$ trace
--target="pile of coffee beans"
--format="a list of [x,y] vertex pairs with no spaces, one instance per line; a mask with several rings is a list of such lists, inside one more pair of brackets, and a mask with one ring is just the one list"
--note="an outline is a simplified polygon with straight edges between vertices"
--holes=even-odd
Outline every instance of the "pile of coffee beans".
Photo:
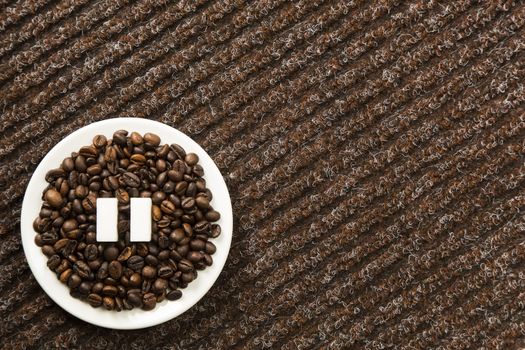
[[[212,256],[217,249],[209,239],[218,237],[222,231],[217,223],[221,216],[210,204],[212,195],[203,178],[204,171],[196,154],[187,152],[178,144],[161,144],[160,136],[150,133],[142,134],[118,130],[109,141],[104,135],[97,135],[89,146],[85,146],[62,161],[61,166],[46,173],[46,180],[49,184],[43,193],[43,203],[39,215],[34,221],[33,226],[36,232],[35,242],[48,258],[47,265],[69,289],[72,296],[86,301],[92,306],[118,311],[139,308],[150,311],[162,300],[176,300],[182,296],[181,290],[197,277],[197,272],[213,264]],[[150,242],[143,243],[130,242],[129,218],[129,204],[132,197],[152,198],[152,237]],[[96,241],[96,200],[100,197],[118,198],[118,226],[119,238],[117,242],[105,243]]]

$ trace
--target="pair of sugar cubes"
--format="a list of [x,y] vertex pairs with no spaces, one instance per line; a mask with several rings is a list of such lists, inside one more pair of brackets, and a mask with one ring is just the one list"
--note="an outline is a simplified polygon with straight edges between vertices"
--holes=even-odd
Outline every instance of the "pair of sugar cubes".
[[[96,229],[96,240],[99,242],[116,242],[118,239],[118,202],[116,198],[97,198],[96,207],[97,212]],[[130,198],[130,241],[135,242],[149,242],[151,238],[152,223],[151,214],[152,203],[150,198]]]

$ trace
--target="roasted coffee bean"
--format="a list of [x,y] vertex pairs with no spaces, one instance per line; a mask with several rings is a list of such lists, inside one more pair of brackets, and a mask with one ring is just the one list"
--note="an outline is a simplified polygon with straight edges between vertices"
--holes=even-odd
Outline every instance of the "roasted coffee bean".
[[180,196],[184,195],[188,187],[188,182],[184,181],[181,181],[180,183],[179,181],[175,187],[175,193]]
[[213,262],[213,260],[210,254],[207,253],[203,255],[203,262],[204,262],[206,266],[211,266]]
[[169,170],[168,172],[168,176],[170,180],[175,182],[176,183],[182,181],[184,174],[182,171],[174,170]]
[[160,236],[158,239],[158,244],[159,248],[164,249],[166,249],[169,245],[170,244],[169,239],[167,236]]
[[195,263],[199,261],[203,258],[203,254],[197,251],[190,251],[187,255],[187,259],[192,262]]
[[215,224],[214,223],[211,227],[211,230],[210,237],[215,238],[219,237],[221,233],[221,227],[219,225]]
[[184,223],[182,226],[184,231],[186,235],[186,236],[190,237],[193,236],[193,229],[189,223]]
[[74,192],[75,196],[80,199],[82,199],[86,197],[89,193],[89,188],[83,185],[79,185],[75,188]]
[[55,254],[50,257],[47,262],[47,266],[52,270],[54,270],[60,265],[61,261],[61,260],[60,256]]
[[164,192],[160,191],[155,191],[157,192],[153,193],[152,197],[151,197],[153,204],[157,205],[162,203],[166,198],[166,194]]
[[87,298],[88,303],[93,307],[100,307],[102,304],[103,300],[101,296],[97,294],[93,293],[91,294],[89,294]]
[[62,226],[62,230],[65,232],[69,232],[73,230],[78,228],[78,222],[74,219],[69,219],[65,221]]
[[100,164],[96,164],[92,165],[86,169],[87,174],[91,175],[92,176],[100,174],[102,172],[102,168]]
[[131,269],[135,271],[141,270],[144,266],[144,259],[142,256],[136,255],[132,255],[127,261],[127,266]]
[[187,273],[182,273],[181,280],[184,282],[188,283],[194,280],[194,276],[192,272],[185,272]]
[[[167,260],[169,257],[170,251],[167,249],[165,249],[158,253],[158,259],[162,261]],[[166,248],[168,248],[167,246]],[[169,243],[169,240],[168,241]]]
[[112,260],[108,267],[108,272],[111,278],[118,280],[122,275],[122,266],[120,262],[115,260]]
[[98,250],[95,244],[88,244],[85,249],[84,254],[85,258],[90,261],[97,259],[98,255]]
[[144,155],[140,154],[133,154],[130,158],[131,161],[136,164],[140,165],[144,165],[146,162],[146,158]]
[[78,288],[78,290],[81,294],[85,295],[89,294],[92,288],[93,284],[92,282],[84,281],[82,282],[81,282]]
[[44,245],[43,244],[42,249],[43,254],[49,257],[53,256],[55,253],[55,251],[51,245]]
[[79,275],[78,275],[74,273],[69,278],[67,282],[68,287],[73,288],[77,288],[82,282],[82,280]]
[[141,285],[142,283],[142,278],[140,274],[138,273],[134,273],[130,276],[129,280],[131,285],[137,287]]
[[155,267],[147,265],[148,266],[144,266],[142,270],[142,275],[144,278],[151,279],[155,277],[157,273],[157,269]]
[[65,270],[60,274],[59,278],[61,282],[66,283],[73,273],[73,270],[69,268]]
[[208,241],[205,245],[205,250],[207,254],[214,254],[216,251],[216,247],[213,243]]
[[208,200],[205,196],[197,196],[195,199],[195,204],[201,209],[208,209],[210,205],[209,201]]
[[98,154],[98,150],[93,146],[83,146],[79,151],[79,155],[87,158],[90,157],[96,157]]
[[120,254],[117,259],[119,262],[123,262],[129,259],[133,253],[133,248],[130,246],[128,246],[124,248]]
[[143,303],[142,308],[145,310],[151,310],[155,307],[156,303],[156,296],[152,293],[145,293],[143,297]]
[[171,277],[174,273],[173,269],[171,267],[167,266],[163,266],[158,269],[158,276],[162,278],[167,279]]
[[116,297],[115,299],[115,303],[114,310],[118,312],[122,311],[124,307],[124,305],[122,299],[120,297]]
[[181,298],[182,296],[182,292],[179,290],[172,290],[166,294],[166,299],[170,300],[171,301],[177,300]]
[[207,212],[205,216],[207,220],[211,222],[215,222],[219,220],[220,218],[220,213],[214,210],[211,210]]
[[92,142],[94,147],[99,148],[103,148],[107,143],[107,138],[103,135],[97,135],[93,138]]
[[179,261],[177,265],[178,269],[184,273],[193,271],[194,268],[192,262],[186,259],[183,259]]
[[103,304],[105,308],[109,311],[113,310],[115,307],[115,302],[114,298],[113,298],[109,296],[105,296],[103,299]]
[[136,132],[132,132],[129,137],[131,142],[133,145],[138,146],[142,144],[143,142],[143,138],[140,134]]
[[160,220],[162,216],[162,212],[159,206],[155,205],[152,205],[152,218],[154,221],[158,221]]
[[135,307],[141,307],[142,305],[142,297],[140,293],[130,293],[132,294],[128,294],[127,299],[129,303]]
[[104,257],[106,261],[111,261],[117,259],[117,258],[119,255],[119,249],[114,246],[110,246],[104,249]]
[[114,144],[120,145],[122,146],[126,144],[127,140],[127,132],[124,132],[119,130],[114,133],[112,139]]
[[136,175],[130,172],[127,172],[123,174],[121,178],[122,178],[125,185],[131,187],[139,187],[139,186],[141,183],[140,178]]
[[193,208],[195,205],[195,200],[191,197],[187,197],[182,201],[181,205],[184,210],[188,210]]
[[46,202],[54,208],[60,208],[63,202],[63,199],[60,193],[56,190],[52,188],[46,191],[45,194],[44,198]]
[[91,270],[89,266],[82,260],[77,260],[73,266],[74,271],[81,277],[84,279],[88,279],[91,273]]
[[198,164],[197,163],[194,167],[193,165],[193,174],[194,174],[199,177],[202,177],[204,174],[204,170],[202,166]]
[[94,283],[91,289],[91,292],[97,294],[103,293],[102,292],[104,285],[102,282],[97,282],[95,283]]
[[199,160],[199,157],[194,153],[188,153],[185,158],[185,162],[190,166],[193,166],[197,164]]
[[188,244],[190,240],[190,239],[186,237],[180,244],[184,244],[176,247],[176,251],[182,256],[186,256],[188,253],[190,249]]
[[161,211],[169,215],[173,213],[176,209],[175,205],[170,201],[168,200],[164,200],[160,205],[160,207]]
[[158,264],[158,259],[153,255],[150,254],[146,256],[144,260],[146,264],[153,266],[157,266]]
[[198,239],[194,239],[190,241],[190,247],[191,249],[196,251],[200,251],[204,250],[206,246],[206,242],[203,241]]
[[165,292],[167,287],[168,287],[168,281],[162,278],[157,278],[152,285],[152,291],[156,294],[161,294]]
[[194,231],[198,233],[207,233],[211,230],[211,226],[209,222],[205,221],[199,221],[194,227]]
[[58,274],[60,274],[66,270],[70,268],[71,265],[69,261],[64,259],[62,260],[61,260],[59,265],[56,269],[55,267],[55,272]]
[[145,133],[143,137],[144,142],[145,142],[155,147],[159,146],[160,142],[161,141],[159,136],[155,134],[151,133]]
[[113,297],[117,295],[118,291],[117,287],[116,287],[113,285],[105,285],[102,290],[102,294],[105,295]]
[[144,257],[148,254],[149,250],[148,245],[145,243],[140,243],[136,245],[138,246],[137,247],[136,252],[139,256]]
[[185,238],[185,233],[183,229],[177,228],[179,229],[176,229],[170,233],[170,239],[174,242],[178,243],[183,239]]
[[97,272],[96,277],[99,280],[104,280],[108,275],[108,268],[109,264],[106,260],[105,262],[103,262]]
[[62,169],[67,172],[71,172],[75,168],[75,164],[72,158],[71,157],[67,157],[62,161],[61,166]]

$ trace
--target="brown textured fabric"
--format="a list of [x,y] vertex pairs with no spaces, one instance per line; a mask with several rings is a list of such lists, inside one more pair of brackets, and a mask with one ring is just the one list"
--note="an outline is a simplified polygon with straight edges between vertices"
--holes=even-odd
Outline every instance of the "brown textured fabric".
[[[286,348],[381,349],[387,347],[412,349],[519,348],[525,335],[525,190],[524,36],[525,4],[521,1],[338,1],[308,0],[292,2],[277,0],[260,1],[74,0],[0,0],[0,340],[0,349],[47,348],[124,349],[233,349]],[[231,191],[235,220],[233,244],[225,269],[215,286],[195,307],[176,319],[151,329],[128,332],[101,329],[74,318],[50,301],[32,277],[21,250],[19,218],[24,189],[37,164],[51,147],[72,131],[94,121],[117,116],[138,116],[162,121],[187,133],[206,149],[221,169]]]

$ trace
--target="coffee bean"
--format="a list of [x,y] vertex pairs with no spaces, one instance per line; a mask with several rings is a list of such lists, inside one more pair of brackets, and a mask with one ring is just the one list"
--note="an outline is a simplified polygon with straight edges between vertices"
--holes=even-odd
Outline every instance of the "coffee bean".
[[159,191],[155,191],[157,192],[153,193],[152,198],[151,196],[153,204],[157,204],[156,205],[160,204],[166,199],[166,195],[165,192]]
[[196,251],[200,251],[204,250],[206,246],[206,242],[203,241],[199,239],[194,239],[190,241],[190,247],[191,249]]
[[117,295],[118,291],[117,287],[116,287],[113,285],[105,285],[102,290],[102,294],[105,295],[113,297]]
[[166,294],[166,299],[171,300],[169,301],[174,301],[180,299],[182,296],[182,292],[179,290],[172,290]]
[[93,307],[100,307],[102,304],[102,298],[100,295],[92,293],[93,294],[89,294],[87,298],[89,304]]
[[112,260],[108,267],[108,272],[111,278],[118,280],[122,275],[122,266],[120,262],[115,260],[113,262]]
[[69,269],[64,270],[60,275],[59,278],[61,282],[66,283],[70,277],[73,273],[73,270],[69,268]]
[[75,168],[75,164],[72,158],[70,157],[66,157],[62,162],[61,166],[63,170],[67,172],[71,172]]
[[186,211],[193,208],[195,205],[195,201],[192,197],[188,197],[184,199],[181,204],[182,208]]
[[201,209],[208,209],[210,205],[210,204],[207,198],[203,196],[199,196],[195,198],[195,204]]
[[146,163],[146,159],[144,155],[140,154],[133,154],[130,158],[130,160],[134,163],[139,165],[143,165]]
[[[132,255],[127,261],[127,266],[131,269],[135,271],[141,270],[144,266],[144,260],[142,256],[136,255]],[[137,251],[138,253],[138,248]]]
[[177,265],[178,269],[184,273],[193,271],[194,267],[191,261],[190,261],[186,259],[181,259]]
[[50,189],[45,192],[45,201],[54,208],[60,208],[63,202],[63,199],[60,193],[54,189]]
[[157,266],[158,264],[158,260],[154,255],[148,254],[144,259],[145,263],[151,266]]
[[159,248],[164,249],[166,249],[169,245],[170,244],[169,239],[167,236],[160,236],[158,239],[158,244]]
[[106,261],[111,261],[117,259],[117,258],[119,254],[119,249],[114,246],[110,246],[104,249],[104,257]]
[[209,222],[205,221],[199,221],[194,227],[194,231],[198,233],[206,233],[210,232],[211,228],[211,226]]
[[139,187],[140,183],[141,183],[140,178],[136,175],[130,172],[127,172],[123,174],[121,178],[122,178],[125,185],[131,187]]
[[189,223],[184,223],[182,226],[184,231],[186,235],[186,236],[190,237],[193,236],[193,229]]
[[120,188],[115,191],[115,196],[120,204],[121,204],[125,205],[129,203],[130,199],[129,193],[124,189],[122,188]]
[[215,222],[219,220],[220,218],[220,213],[214,210],[210,210],[212,211],[208,211],[205,216],[207,220],[211,222]]
[[86,172],[90,175],[92,176],[100,174],[102,172],[102,168],[101,165],[97,164],[94,164],[87,168]]
[[[89,189],[85,186],[83,185],[79,185],[75,188],[74,192],[75,196],[80,199],[82,199],[86,197],[89,193]],[[79,204],[81,203],[80,201]],[[81,209],[81,206],[80,207]]]
[[213,262],[213,260],[210,254],[209,255],[208,253],[203,255],[203,260],[206,266],[211,266]]
[[99,280],[104,280],[108,275],[108,269],[109,263],[106,261],[102,263],[97,272],[96,277]]
[[157,273],[157,269],[155,267],[151,266],[147,265],[149,266],[144,266],[142,270],[142,275],[144,278],[151,279],[155,277]]
[[73,230],[78,228],[78,222],[74,219],[69,219],[65,221],[62,226],[62,230],[65,232],[69,232]]
[[221,227],[219,225],[215,224],[214,223],[211,227],[211,232],[210,237],[215,238],[219,237],[221,233]]
[[119,262],[123,262],[129,259],[133,253],[133,248],[130,246],[128,246],[124,248],[120,254],[117,259]]
[[142,282],[142,278],[140,274],[138,273],[134,273],[130,276],[129,280],[131,285],[136,287],[140,286]]
[[186,190],[187,190],[188,184],[186,181],[181,181],[180,183],[179,181],[175,187],[175,193],[181,196],[185,194]]
[[156,294],[161,294],[165,292],[167,287],[168,287],[168,281],[162,278],[158,278],[153,282],[152,287],[152,291]]
[[214,254],[216,251],[216,247],[213,243],[208,241],[205,245],[205,250],[207,254]]
[[182,181],[184,174],[183,172],[175,170],[169,170],[167,174],[168,174],[168,177],[171,181],[178,182]]
[[74,271],[81,277],[85,279],[89,278],[91,271],[90,267],[82,260],[77,260],[79,261],[76,261],[73,267]]
[[199,157],[194,153],[188,153],[185,158],[185,162],[190,166],[193,166],[197,164],[199,160]]
[[107,143],[107,138],[103,135],[97,135],[93,138],[92,142],[94,147],[99,148],[103,148]]
[[143,138],[140,134],[136,132],[132,132],[129,137],[130,137],[130,140],[133,145],[138,146],[142,144],[143,142]]
[[66,173],[64,169],[60,168],[55,168],[57,169],[52,169],[47,172],[45,176],[45,180],[50,183],[66,175]]
[[194,276],[192,272],[182,273],[181,279],[182,281],[188,283],[194,280]]
[[61,261],[61,260],[60,256],[55,254],[49,258],[47,262],[47,266],[52,270],[54,270],[60,265]]
[[105,308],[109,311],[113,310],[115,307],[115,302],[114,298],[113,298],[109,296],[105,296],[103,299],[103,304]]
[[82,280],[79,275],[75,274],[72,274],[67,281],[68,287],[72,288],[76,288],[81,284]]
[[143,138],[145,142],[155,147],[159,146],[160,142],[161,141],[159,136],[155,134],[151,133],[146,133]]
[[126,132],[119,130],[114,133],[112,139],[114,144],[123,146],[124,145],[126,144],[127,140],[127,132]]
[[141,307],[142,305],[142,297],[140,293],[130,293],[132,294],[128,294],[127,299],[131,305],[132,305],[135,307]]
[[168,200],[164,200],[160,205],[160,207],[161,211],[169,215],[173,213],[176,209],[175,205],[170,201]]
[[145,293],[143,297],[143,304],[142,308],[145,310],[151,310],[155,307],[156,303],[156,296],[152,293]]
[[159,221],[161,219],[162,215],[162,213],[160,207],[156,205],[152,205],[152,219],[155,221]]
[[193,263],[195,263],[199,261],[203,258],[203,254],[197,251],[190,251],[187,255],[187,259]]

